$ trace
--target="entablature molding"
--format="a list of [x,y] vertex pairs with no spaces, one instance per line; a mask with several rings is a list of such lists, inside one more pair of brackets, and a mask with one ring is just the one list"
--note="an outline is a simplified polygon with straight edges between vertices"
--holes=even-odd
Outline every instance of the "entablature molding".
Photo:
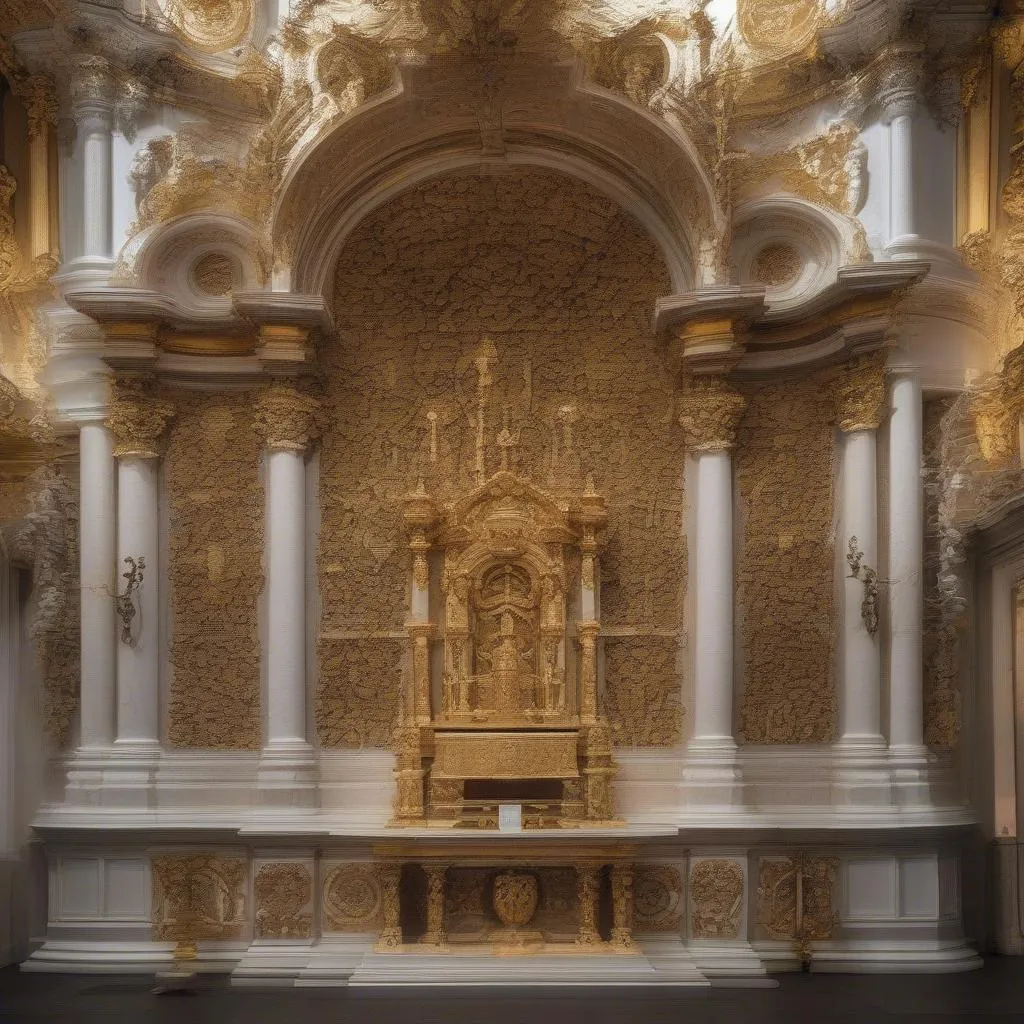
[[696,373],[759,373],[799,366],[805,368],[867,353],[883,344],[901,295],[922,280],[929,270],[927,264],[905,261],[840,267],[834,282],[802,303],[776,311],[766,299],[764,286],[725,286],[657,299],[652,325],[657,336],[674,336],[680,360]]
[[[238,292],[218,311],[197,311],[184,308],[175,298],[145,289],[111,287],[70,292],[64,297],[70,306],[101,325],[104,339],[103,356],[109,365],[118,370],[160,371],[163,352],[195,357],[255,357],[265,376],[308,374],[315,361],[316,342],[334,329],[325,300],[319,296],[306,296],[283,292],[258,291]],[[197,360],[189,365],[200,373],[203,364]]]

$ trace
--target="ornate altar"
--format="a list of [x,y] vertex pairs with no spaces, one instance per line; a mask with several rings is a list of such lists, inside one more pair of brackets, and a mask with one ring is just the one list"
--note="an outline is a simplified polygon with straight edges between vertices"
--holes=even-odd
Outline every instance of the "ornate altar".
[[504,468],[444,509],[422,486],[405,500],[404,516],[412,557],[411,615],[407,626],[413,649],[413,666],[396,735],[398,756],[395,824],[432,823],[494,825],[501,802],[521,803],[527,827],[612,819],[611,781],[614,774],[609,726],[601,712],[597,683],[598,591],[597,556],[607,518],[605,503],[588,482],[585,493],[563,502]]

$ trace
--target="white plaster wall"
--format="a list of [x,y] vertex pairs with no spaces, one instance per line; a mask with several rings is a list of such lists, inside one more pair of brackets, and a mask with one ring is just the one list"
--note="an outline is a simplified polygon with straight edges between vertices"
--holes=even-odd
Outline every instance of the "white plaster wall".
[[867,174],[866,197],[861,211],[858,215],[864,226],[868,243],[877,258],[888,239],[890,210],[889,179],[890,146],[888,125],[876,122],[867,126],[860,134],[860,140],[867,148]]
[[924,238],[951,247],[956,244],[956,159],[957,137],[955,128],[943,128],[926,112],[920,112],[914,122],[913,131],[914,151],[914,186],[915,220],[917,233]]

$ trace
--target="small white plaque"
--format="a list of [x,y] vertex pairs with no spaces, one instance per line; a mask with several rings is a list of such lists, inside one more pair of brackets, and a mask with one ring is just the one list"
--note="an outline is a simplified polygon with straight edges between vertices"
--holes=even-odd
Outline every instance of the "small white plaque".
[[499,805],[499,820],[498,818],[499,831],[504,832],[518,832],[522,831],[522,804],[508,804],[504,803]]

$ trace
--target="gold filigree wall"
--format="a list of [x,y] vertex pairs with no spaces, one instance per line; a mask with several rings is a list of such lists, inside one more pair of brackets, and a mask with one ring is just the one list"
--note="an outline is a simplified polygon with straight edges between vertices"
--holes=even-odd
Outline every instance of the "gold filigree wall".
[[[926,485],[924,495],[925,524],[924,547],[925,598],[923,632],[923,650],[924,668],[923,689],[924,739],[929,746],[942,750],[952,750],[958,745],[960,729],[959,641],[964,629],[964,621],[943,615],[941,580],[942,566],[941,550],[941,488]],[[934,398],[925,401],[923,412],[923,449],[926,478],[931,482],[941,470],[944,436],[943,419],[950,410],[954,400],[947,398]]]
[[557,496],[583,490],[588,472],[608,502],[611,522],[601,569],[608,705],[619,744],[662,745],[677,741],[681,726],[679,650],[686,579],[682,440],[675,425],[673,383],[648,326],[654,298],[671,290],[660,254],[639,225],[592,188],[552,174],[518,170],[493,176],[460,176],[422,184],[364,220],[340,256],[334,306],[340,340],[321,353],[327,384],[321,462],[321,668],[316,710],[319,741],[328,745],[384,745],[397,709],[406,641],[401,630],[407,613],[408,554],[402,531],[401,500],[420,480],[443,501],[465,491],[500,468],[503,450],[509,467]]
[[799,379],[750,385],[745,390],[748,403],[733,453],[742,519],[742,545],[737,562],[737,606],[743,653],[743,692],[740,705],[740,731],[745,742],[780,744],[829,742],[836,726],[837,704],[833,668],[833,590],[834,586],[833,523],[834,399],[830,371],[820,371]]
[[202,394],[183,392],[172,395],[178,414],[169,432],[165,466],[169,511],[169,570],[172,625],[170,656],[172,671],[169,707],[168,739],[175,747],[253,749],[260,744],[261,711],[260,650],[258,631],[258,600],[263,587],[262,564],[264,492],[258,467],[262,444],[252,427],[252,395],[245,393]]

